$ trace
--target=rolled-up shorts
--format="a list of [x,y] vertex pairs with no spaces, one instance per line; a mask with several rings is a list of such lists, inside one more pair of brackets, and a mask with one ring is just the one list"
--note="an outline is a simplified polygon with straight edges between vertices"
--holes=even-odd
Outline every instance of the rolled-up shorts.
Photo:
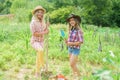
[[68,50],[69,54],[78,55],[80,54],[80,49],[68,47]]

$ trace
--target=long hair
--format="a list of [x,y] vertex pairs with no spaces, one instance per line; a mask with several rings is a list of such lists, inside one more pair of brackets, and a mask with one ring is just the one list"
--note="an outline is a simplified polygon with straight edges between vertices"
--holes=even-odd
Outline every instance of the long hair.
[[[36,21],[40,21],[37,16],[39,9],[38,12],[37,10],[33,16],[32,15],[32,20]],[[42,17],[41,22],[43,26],[42,27],[46,28],[45,20],[44,19],[44,15],[43,18]]]
[[[82,28],[80,27],[80,22],[77,19],[74,18],[75,22],[76,23],[74,27],[70,25],[70,23],[69,23],[69,31],[68,32],[70,32],[70,30],[72,30],[73,28],[77,30],[80,30],[80,32],[83,37],[83,31]],[[75,28],[74,28],[75,27]]]
[[[38,10],[34,13],[33,18],[34,16],[35,20],[39,20],[40,21],[37,16],[38,15],[38,11],[40,10]],[[42,17],[41,22],[44,22],[44,15],[43,18]]]
[[[80,22],[76,19],[74,17],[75,24],[74,28],[77,30],[80,30]],[[69,30],[73,29],[73,25],[72,27],[70,24],[69,22]]]

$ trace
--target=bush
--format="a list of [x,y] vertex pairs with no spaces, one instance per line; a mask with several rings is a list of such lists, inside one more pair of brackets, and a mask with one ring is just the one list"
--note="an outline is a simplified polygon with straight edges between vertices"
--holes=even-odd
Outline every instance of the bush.
[[120,1],[115,1],[113,2],[112,13],[110,15],[109,20],[109,24],[113,26],[117,26],[120,27],[120,4],[119,6],[120,2]]
[[65,8],[59,8],[58,10],[54,10],[54,11],[50,13],[50,18],[51,20],[50,19],[51,23],[65,23],[66,21],[66,19],[71,12],[72,14],[72,12],[74,8],[69,6]]
[[0,14],[9,14],[10,12],[10,8],[12,4],[12,2],[8,0],[3,0],[5,1],[0,1]]

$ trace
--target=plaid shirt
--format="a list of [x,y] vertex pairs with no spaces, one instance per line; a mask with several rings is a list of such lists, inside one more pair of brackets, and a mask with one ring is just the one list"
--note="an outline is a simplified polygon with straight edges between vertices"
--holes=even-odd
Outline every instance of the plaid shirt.
[[[77,30],[73,29],[75,30],[70,30],[68,38],[68,42],[79,42],[77,41],[82,42],[83,42],[83,32],[82,34],[81,30]],[[79,49],[80,47],[80,45],[76,46],[70,46],[68,47],[75,48]]]

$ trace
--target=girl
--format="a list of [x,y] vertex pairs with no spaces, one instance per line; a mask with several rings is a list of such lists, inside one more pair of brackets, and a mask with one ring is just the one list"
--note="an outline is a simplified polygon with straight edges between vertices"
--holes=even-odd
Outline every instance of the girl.
[[79,76],[80,74],[80,73],[77,67],[77,62],[78,56],[80,52],[80,47],[83,42],[83,33],[80,27],[81,18],[79,16],[72,14],[67,18],[67,22],[69,23],[69,35],[67,40],[66,43],[68,47],[69,57],[70,65],[72,69],[74,75],[75,75]]
[[47,32],[49,32],[47,27],[49,26],[49,22],[48,24],[45,24],[43,18],[46,11],[43,7],[39,6],[37,6],[32,12],[33,15],[32,20],[30,24],[30,28],[32,33],[31,42],[32,47],[36,50],[37,54],[36,59],[36,77],[38,77],[38,76],[40,72],[39,72],[44,65],[44,53],[43,49],[44,45],[44,35],[47,34],[49,33]]

